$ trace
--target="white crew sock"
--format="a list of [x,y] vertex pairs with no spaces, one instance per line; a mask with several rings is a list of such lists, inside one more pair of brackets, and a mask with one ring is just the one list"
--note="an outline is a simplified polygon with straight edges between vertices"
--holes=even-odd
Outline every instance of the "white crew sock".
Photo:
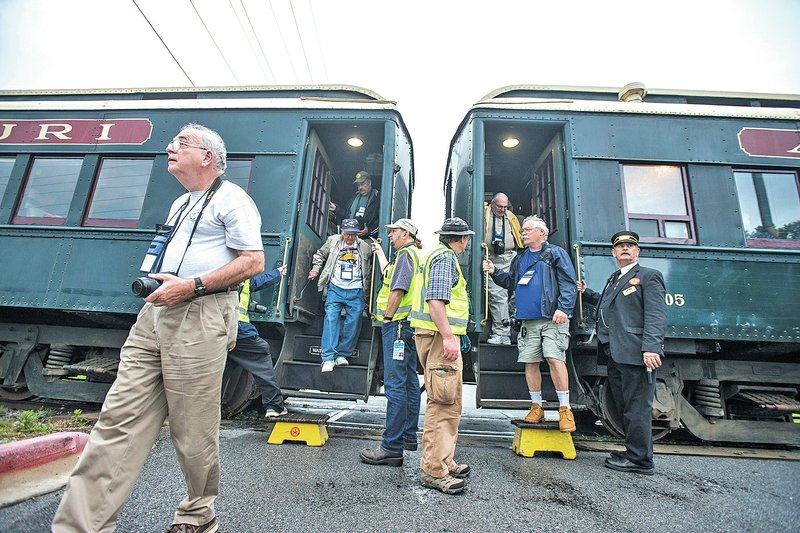
[[536,403],[540,405],[541,406],[543,402],[542,401],[542,392],[540,391],[529,391],[530,396],[532,401],[532,403]]
[[566,406],[566,407],[571,409],[571,408],[569,400],[569,392],[568,390],[566,391],[556,391],[558,398],[559,402],[559,406]]

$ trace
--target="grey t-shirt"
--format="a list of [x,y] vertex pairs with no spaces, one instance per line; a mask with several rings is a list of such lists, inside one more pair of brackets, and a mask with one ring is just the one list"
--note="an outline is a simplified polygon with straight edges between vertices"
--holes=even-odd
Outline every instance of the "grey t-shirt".
[[[168,219],[168,223],[179,226],[165,253],[160,272],[172,272],[182,277],[197,277],[221,267],[238,257],[237,251],[259,251],[263,250],[260,232],[261,220],[259,213],[252,199],[239,186],[224,180],[205,208],[192,238],[191,245],[187,248],[190,235],[206,198],[206,191],[197,191],[184,194],[173,202]],[[176,214],[186,202],[188,197],[190,202],[178,218]]]
[[406,292],[408,292],[414,273],[413,261],[408,253],[402,253],[397,256],[391,282],[390,290],[400,289]]

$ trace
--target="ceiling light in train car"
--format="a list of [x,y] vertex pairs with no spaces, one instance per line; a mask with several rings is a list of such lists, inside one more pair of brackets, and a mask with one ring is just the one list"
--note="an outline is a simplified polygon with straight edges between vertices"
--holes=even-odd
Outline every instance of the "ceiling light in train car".
[[514,137],[509,137],[505,139],[502,142],[503,147],[508,148],[514,148],[519,145],[519,139],[518,139]]
[[363,146],[363,141],[358,137],[354,136],[347,139],[347,144],[352,147],[357,148]]

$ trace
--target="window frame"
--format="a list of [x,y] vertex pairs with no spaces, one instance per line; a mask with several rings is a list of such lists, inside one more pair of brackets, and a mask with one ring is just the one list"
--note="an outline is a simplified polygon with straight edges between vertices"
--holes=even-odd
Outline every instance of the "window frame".
[[[139,217],[135,219],[107,218],[90,217],[89,213],[92,206],[103,165],[106,160],[147,160],[151,161],[151,169],[147,184],[144,191],[145,196],[152,176],[152,171],[155,164],[155,156],[125,156],[111,155],[100,157],[92,182],[91,188],[81,221],[81,227],[87,227],[94,228],[98,227],[117,228],[138,228],[141,218],[142,209],[140,209]],[[143,195],[142,208],[144,207],[144,197]]]
[[253,171],[255,164],[255,157],[251,156],[228,156],[227,158],[228,166],[232,162],[250,161],[250,171],[247,180],[247,186],[244,190],[249,194],[252,183]]
[[[631,231],[631,220],[655,221],[659,232],[658,237],[640,235],[640,242],[649,243],[674,244],[681,244],[694,245],[698,244],[692,205],[691,192],[689,185],[687,166],[681,164],[667,163],[620,162],[619,166],[621,190],[624,208],[626,229]],[[680,169],[686,215],[666,215],[650,213],[631,213],[628,208],[628,201],[625,183],[625,166],[649,167],[666,166]],[[690,232],[689,238],[674,238],[666,237],[665,222],[686,222]]]
[[48,155],[42,156],[33,155],[30,160],[20,187],[14,207],[12,216],[10,222],[13,225],[57,226],[65,226],[69,212],[69,205],[66,214],[62,217],[33,217],[18,214],[26,193],[32,172],[37,160],[78,160],[81,162],[73,189],[72,200],[74,200],[75,192],[75,188],[78,184],[81,172],[86,161],[86,155],[74,156]]
[[[746,229],[742,219],[742,233],[745,245],[748,248],[800,250],[800,240],[786,239],[748,238],[746,234]],[[739,199],[739,189],[736,185],[735,173],[761,173],[794,175],[796,185],[799,197],[800,195],[800,170],[788,168],[778,168],[778,169],[763,167],[734,167],[731,167],[731,176],[733,179],[737,197],[737,202],[740,212],[740,220],[742,215],[741,210],[741,203]]]
[[321,150],[317,147],[315,151],[307,202],[307,211],[305,219],[305,223],[316,235],[322,239],[326,237],[329,214],[328,205],[330,201],[330,185],[332,172],[326,161]]

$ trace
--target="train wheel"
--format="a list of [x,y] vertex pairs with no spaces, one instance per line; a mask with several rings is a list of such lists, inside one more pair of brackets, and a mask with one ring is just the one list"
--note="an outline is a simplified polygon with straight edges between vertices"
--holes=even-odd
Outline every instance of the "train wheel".
[[242,368],[231,361],[227,361],[222,383],[221,406],[222,418],[228,418],[234,416],[244,410],[249,404],[252,399],[256,397],[258,393],[253,376],[247,371]]
[[26,386],[12,387],[0,386],[0,399],[11,401],[23,401],[35,397]]
[[[601,403],[601,407],[602,413],[601,420],[604,426],[609,432],[618,437],[624,438],[624,426],[623,421],[618,413],[617,407],[608,385],[607,380],[603,379],[600,384],[600,392],[599,396]],[[656,425],[658,421],[653,421],[652,433],[654,442],[660,439],[672,431],[669,427],[663,427]]]

